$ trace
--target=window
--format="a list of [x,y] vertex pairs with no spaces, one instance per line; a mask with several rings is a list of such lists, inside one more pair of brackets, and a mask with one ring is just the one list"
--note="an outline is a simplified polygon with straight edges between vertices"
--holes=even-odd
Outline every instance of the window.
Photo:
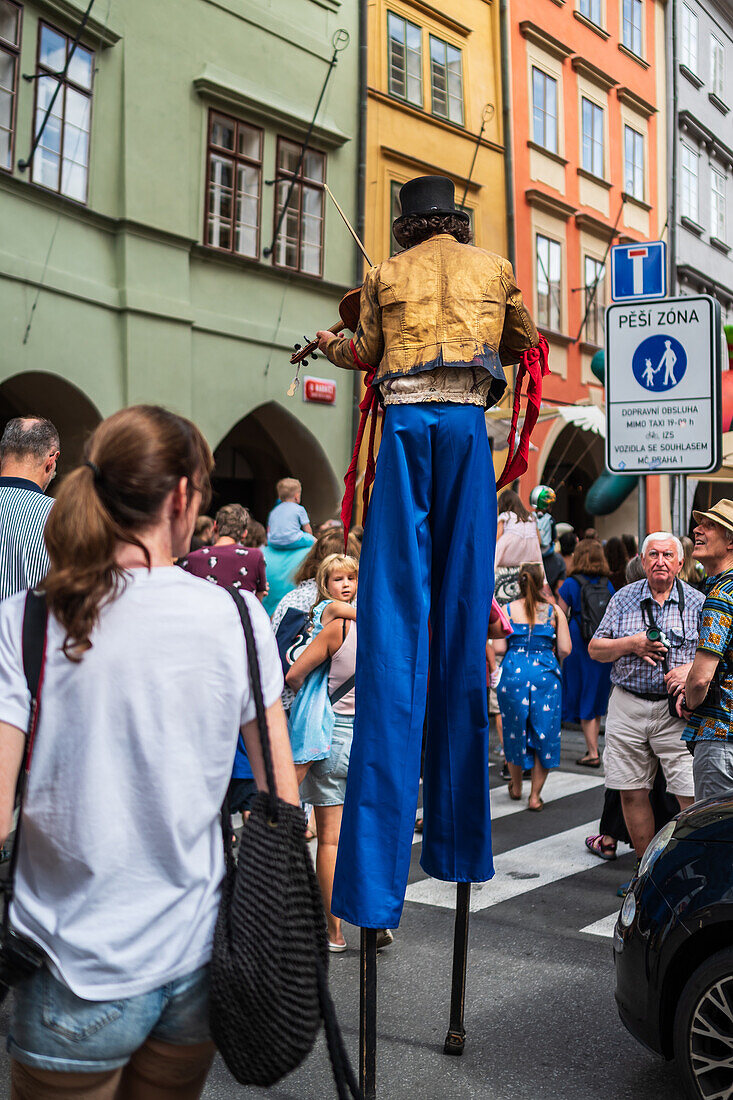
[[623,0],[622,33],[622,41],[624,46],[641,58],[642,52],[642,0]]
[[725,175],[711,168],[711,235],[723,242],[726,238],[726,179]]
[[205,240],[207,245],[245,256],[256,258],[259,254],[259,236],[263,130],[212,111],[209,116],[208,168],[207,173],[207,213]]
[[561,244],[538,233],[536,240],[536,274],[537,296],[537,318],[540,325],[555,331],[560,331],[562,318],[561,303]]
[[277,190],[276,224],[293,182],[292,192],[275,246],[275,264],[318,277],[322,274],[324,204],[324,191],[326,156],[309,148],[298,168],[304,146],[281,138],[278,142],[276,186]]
[[601,107],[582,96],[582,167],[588,172],[600,178],[604,176],[604,113]]
[[388,17],[389,77],[389,90],[390,94],[422,107],[422,32],[421,28],[389,12]]
[[13,139],[15,128],[15,100],[18,84],[18,56],[20,49],[20,6],[7,0],[0,0],[0,167],[12,172],[13,164]]
[[94,54],[80,45],[76,46],[65,77],[60,77],[69,57],[74,39],[40,22],[37,70],[35,117],[35,134],[40,131],[46,112],[50,111],[33,158],[31,178],[34,182],[80,202],[86,202],[88,179],[90,126],[94,64]]
[[533,137],[535,143],[552,152],[557,152],[558,143],[557,122],[557,81],[538,68],[532,67]]
[[711,38],[711,81],[712,91],[720,100],[724,100],[724,45],[713,35]]
[[624,128],[625,176],[625,189],[626,193],[640,200],[644,200],[644,136],[626,124]]
[[601,0],[579,0],[578,5],[578,12],[600,27],[601,23]]
[[697,73],[698,20],[696,14],[684,3],[681,10],[681,61],[693,73]]
[[584,263],[584,275],[586,314],[585,337],[588,342],[600,345],[604,344],[604,323],[606,303],[605,278],[605,266],[603,262],[586,255]]
[[440,39],[430,35],[430,59],[432,114],[460,125],[464,123],[462,75],[462,60],[461,51]]
[[698,189],[698,154],[687,146],[681,145],[681,174],[680,178],[681,194],[681,215],[686,217],[698,224],[699,218]]

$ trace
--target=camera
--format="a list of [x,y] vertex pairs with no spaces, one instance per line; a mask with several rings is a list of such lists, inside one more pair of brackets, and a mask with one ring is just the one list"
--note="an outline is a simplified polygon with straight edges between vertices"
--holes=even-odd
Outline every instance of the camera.
[[647,628],[646,632],[646,636],[649,641],[659,643],[668,651],[672,648],[672,643],[665,633],[658,627],[654,625]]
[[0,1004],[4,1000],[9,990],[23,980],[32,976],[46,962],[46,957],[41,948],[31,941],[19,935],[10,928],[6,928],[0,950]]

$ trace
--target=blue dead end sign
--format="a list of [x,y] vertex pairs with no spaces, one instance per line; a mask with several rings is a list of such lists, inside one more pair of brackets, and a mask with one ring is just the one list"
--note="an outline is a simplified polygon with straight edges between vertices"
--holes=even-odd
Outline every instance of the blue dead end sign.
[[663,298],[666,293],[666,246],[663,241],[616,245],[611,248],[611,297],[614,302]]

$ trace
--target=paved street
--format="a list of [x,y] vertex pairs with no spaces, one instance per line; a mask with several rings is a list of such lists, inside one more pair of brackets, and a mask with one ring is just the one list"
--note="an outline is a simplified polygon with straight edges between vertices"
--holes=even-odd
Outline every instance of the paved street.
[[[378,1092],[379,1100],[424,1097],[428,1100],[498,1100],[576,1098],[580,1100],[683,1100],[674,1068],[643,1050],[626,1032],[618,1018],[613,998],[612,928],[617,908],[616,885],[630,874],[634,862],[631,853],[607,864],[586,853],[582,837],[596,830],[602,802],[602,776],[573,766],[580,747],[579,734],[564,734],[563,768],[547,780],[544,812],[532,815],[510,799],[493,763],[495,880],[473,891],[466,1020],[467,1044],[463,1058],[447,1058],[441,1053],[448,1021],[454,889],[425,878],[419,866],[420,845],[417,836],[407,903],[394,946],[379,957]],[[274,1100],[322,1100],[335,1095],[323,1042],[319,1043],[307,1063],[287,1080],[269,1091],[237,1087],[222,1064],[217,1062],[204,1095],[207,1099],[270,1097]],[[355,1065],[358,1030],[358,931],[347,927],[346,936],[352,949],[331,961],[331,982],[344,1031]],[[7,1061],[3,1053],[1,1097],[9,1096]],[[0,1023],[5,1034],[8,1017],[5,1008]]]

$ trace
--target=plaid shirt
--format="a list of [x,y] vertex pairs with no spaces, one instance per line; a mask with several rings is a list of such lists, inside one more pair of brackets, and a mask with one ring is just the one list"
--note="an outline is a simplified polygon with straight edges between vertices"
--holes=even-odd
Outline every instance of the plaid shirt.
[[733,569],[707,579],[705,587],[706,593],[702,611],[698,649],[720,657],[715,678],[720,690],[714,696],[714,702],[703,701],[693,714],[683,734],[683,740],[724,740],[733,741],[733,722],[732,718],[733,696]]
[[[662,607],[654,600],[652,610],[653,619],[661,630],[669,637],[671,632],[684,633],[685,643],[669,649],[668,668],[693,661],[698,640],[699,620],[704,598],[697,590],[682,582],[684,597],[684,613],[680,615],[677,584],[673,588]],[[644,600],[653,600],[648,581],[644,579],[625,586],[612,597],[594,637],[616,639],[647,631],[648,624],[643,610]],[[619,658],[612,663],[611,682],[632,692],[665,695],[666,691],[662,663],[652,667],[634,653]]]

